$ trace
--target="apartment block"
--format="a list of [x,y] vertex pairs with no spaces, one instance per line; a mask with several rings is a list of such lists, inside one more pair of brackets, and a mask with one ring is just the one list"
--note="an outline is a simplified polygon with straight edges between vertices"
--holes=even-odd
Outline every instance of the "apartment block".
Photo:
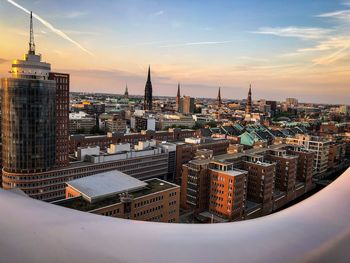
[[329,157],[329,149],[332,141],[324,137],[304,135],[299,134],[294,137],[285,139],[287,144],[303,146],[305,149],[315,153],[314,157],[313,166],[313,174],[314,176],[322,178],[323,174],[327,171],[328,167]]
[[329,169],[333,169],[344,161],[346,150],[346,144],[344,143],[331,143],[329,148],[328,167]]
[[276,164],[273,164],[265,162],[263,156],[247,155],[244,160],[242,164],[243,166],[243,170],[247,170],[248,174],[247,200],[251,201],[258,204],[262,204],[262,214],[267,214],[271,213],[273,205],[273,200],[275,180]]
[[297,182],[301,182],[305,184],[305,192],[309,191],[312,187],[313,185],[312,181],[313,175],[313,162],[315,153],[307,150],[303,147],[297,146],[289,146],[287,149],[287,153],[291,155],[298,156],[297,172],[297,176],[296,178]]
[[192,160],[195,156],[197,150],[205,149],[213,151],[213,156],[225,154],[229,145],[229,140],[222,139],[202,138],[188,138],[185,142],[177,143],[176,152],[176,177],[175,181],[179,183],[181,179],[182,165]]
[[286,150],[282,149],[272,150],[268,151],[265,159],[276,164],[275,183],[275,189],[285,192],[287,196],[286,201],[287,203],[295,198],[295,193],[297,170],[298,156],[287,155]]
[[209,171],[210,177],[209,212],[221,218],[231,221],[243,220],[244,216],[246,201],[248,172],[236,169],[233,169],[232,164],[220,162],[211,162]]
[[181,207],[187,210],[192,210],[196,214],[206,211],[208,209],[209,201],[209,188],[210,178],[209,174],[208,169],[210,163],[210,159],[204,158],[202,159],[196,159],[192,160],[186,164],[182,165],[181,195]]

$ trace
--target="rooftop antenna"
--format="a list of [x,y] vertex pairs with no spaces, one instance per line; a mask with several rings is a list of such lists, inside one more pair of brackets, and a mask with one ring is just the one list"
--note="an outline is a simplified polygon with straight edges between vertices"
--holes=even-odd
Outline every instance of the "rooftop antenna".
[[34,41],[33,24],[33,19],[32,12],[30,12],[30,35],[29,50],[29,54],[35,55],[35,45]]

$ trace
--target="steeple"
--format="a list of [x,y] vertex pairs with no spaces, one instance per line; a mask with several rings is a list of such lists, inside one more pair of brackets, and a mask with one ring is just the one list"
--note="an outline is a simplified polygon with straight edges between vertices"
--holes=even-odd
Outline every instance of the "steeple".
[[152,110],[152,87],[151,78],[151,74],[150,65],[148,69],[148,74],[147,81],[145,87],[144,105],[144,110]]
[[128,87],[126,83],[126,85],[124,94],[124,98],[127,99],[128,99],[129,94],[128,91]]
[[217,101],[218,107],[221,107],[222,103],[221,96],[221,88],[220,86],[218,92]]
[[246,111],[245,109],[246,114],[251,114],[252,110],[252,98],[251,83],[250,85],[248,95],[246,107]]
[[176,111],[179,112],[180,108],[179,109],[180,105],[181,96],[180,93],[180,83],[178,83],[178,87],[176,99]]
[[36,55],[35,54],[35,45],[34,40],[33,23],[33,19],[32,12],[30,12],[30,34],[29,49],[28,54]]
[[148,73],[147,82],[151,82],[151,75],[150,66],[149,64]]

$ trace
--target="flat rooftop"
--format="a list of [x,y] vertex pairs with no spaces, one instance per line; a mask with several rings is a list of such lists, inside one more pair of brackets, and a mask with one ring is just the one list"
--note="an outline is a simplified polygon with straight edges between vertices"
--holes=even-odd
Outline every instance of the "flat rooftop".
[[226,174],[233,177],[243,175],[241,174],[246,174],[249,172],[241,170],[237,169],[229,170],[225,171],[217,169],[211,169],[210,167],[210,170],[221,173]]
[[132,192],[138,190],[147,186],[147,183],[139,180],[126,174],[116,170],[111,171],[93,175],[74,180],[67,182],[67,185],[73,188],[80,193],[83,197],[91,202],[95,201],[94,200],[125,192]]
[[[118,193],[113,195],[102,199],[100,199],[93,203],[86,201],[83,197],[79,197],[67,199],[60,200],[54,203],[54,204],[73,209],[86,212],[101,208],[112,205],[120,203],[120,197]],[[131,193],[134,199],[161,191],[178,188],[179,186],[156,178],[144,181],[148,185],[143,188]]]

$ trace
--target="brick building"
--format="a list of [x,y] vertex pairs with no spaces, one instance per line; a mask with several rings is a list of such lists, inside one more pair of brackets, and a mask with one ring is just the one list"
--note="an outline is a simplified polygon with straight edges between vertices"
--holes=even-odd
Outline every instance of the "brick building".
[[69,98],[70,82],[70,78],[69,74],[49,72],[49,79],[56,81],[56,166],[63,167],[69,165],[69,158],[68,147],[67,147],[69,139],[68,129],[69,121]]
[[55,202],[55,204],[69,208],[101,215],[129,219],[158,222],[174,223],[179,222],[180,187],[159,179],[153,179],[142,181],[136,179],[117,171],[113,171],[71,181],[67,183],[66,192],[66,199]]
[[247,176],[248,173],[245,171],[234,169],[230,163],[211,162],[209,171],[210,177],[209,202],[209,212],[214,214],[217,216],[230,221],[235,221],[244,219],[245,206],[246,202]]
[[298,157],[296,156],[287,155],[286,150],[282,149],[276,150],[270,150],[266,156],[266,159],[276,164],[275,183],[275,188],[281,191],[286,193],[287,197],[287,203],[295,198],[295,189],[296,183],[297,169]]
[[251,201],[258,204],[262,204],[262,214],[267,214],[271,213],[273,205],[273,195],[274,191],[275,179],[276,166],[277,165],[265,162],[262,156],[258,156],[250,155],[252,156],[247,156],[246,160],[242,162],[243,170],[249,171],[248,172],[247,200]]
[[302,147],[296,146],[291,146],[287,148],[287,152],[288,154],[298,156],[297,173],[297,175],[296,180],[305,184],[305,192],[309,191],[312,187],[313,167],[314,153],[309,151],[308,151]]

